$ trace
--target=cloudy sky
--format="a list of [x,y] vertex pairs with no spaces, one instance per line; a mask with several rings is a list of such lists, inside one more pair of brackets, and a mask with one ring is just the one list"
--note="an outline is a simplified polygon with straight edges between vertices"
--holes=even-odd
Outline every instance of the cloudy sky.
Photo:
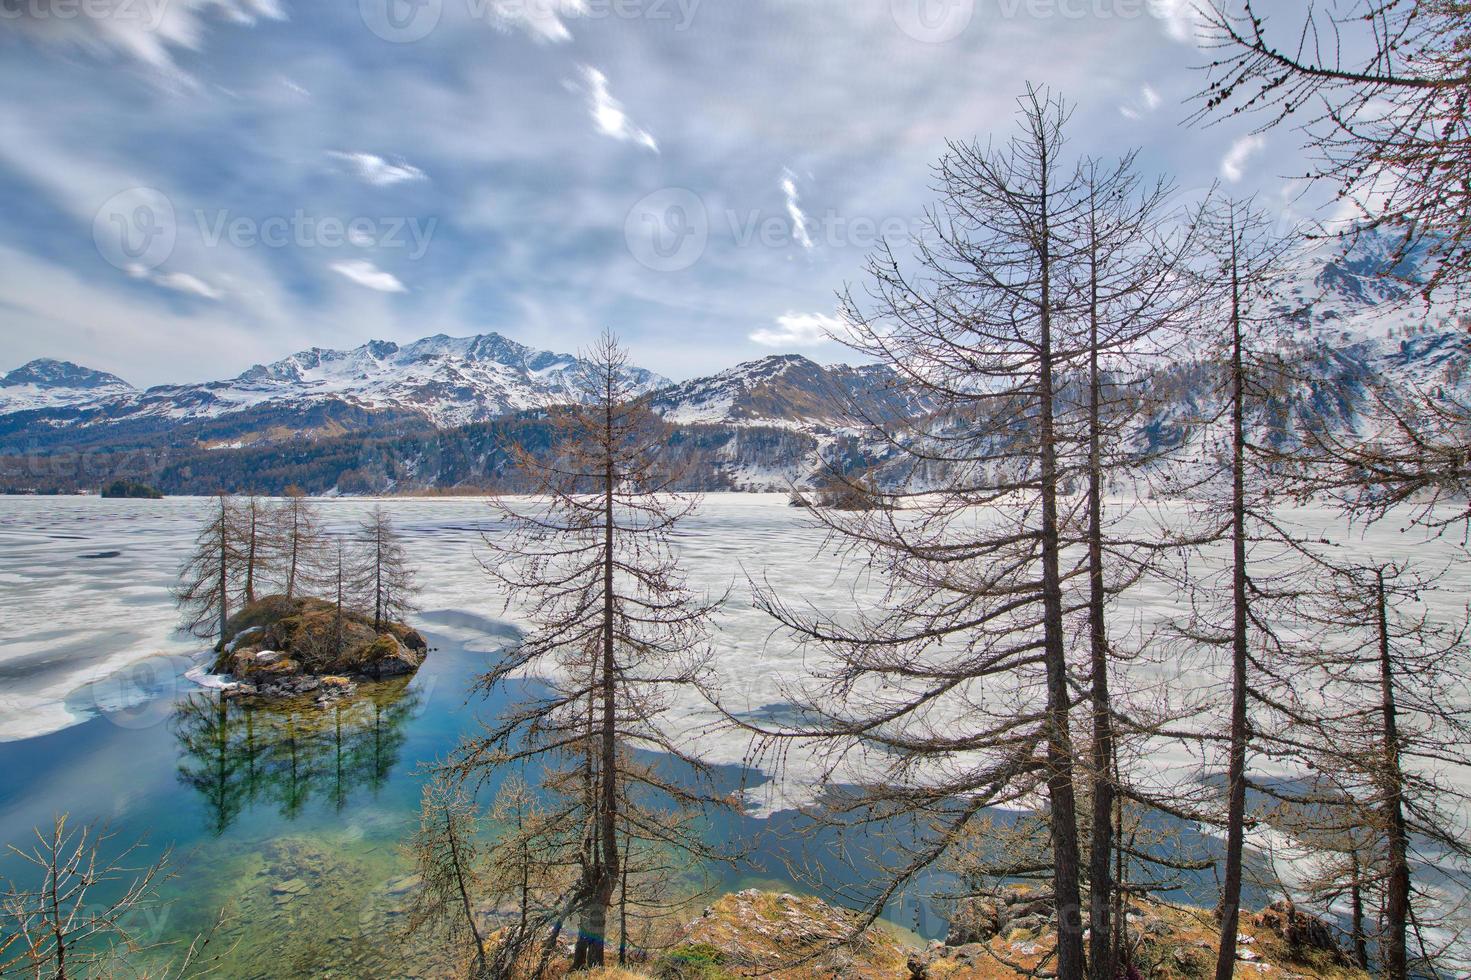
[[75,360],[142,384],[222,378],[303,348],[496,331],[537,347],[574,351],[607,325],[626,338],[636,363],[682,379],[767,353],[797,350],[827,362],[845,353],[822,339],[839,287],[855,279],[878,236],[902,239],[931,196],[929,168],[949,138],[1004,136],[1025,83],[1048,85],[1075,103],[1074,147],[1101,155],[1140,146],[1143,169],[1170,174],[1187,190],[1219,181],[1280,208],[1296,198],[1288,175],[1301,170],[1290,131],[1252,138],[1245,125],[1182,128],[1201,59],[1180,0],[0,0],[0,371],[41,355]]

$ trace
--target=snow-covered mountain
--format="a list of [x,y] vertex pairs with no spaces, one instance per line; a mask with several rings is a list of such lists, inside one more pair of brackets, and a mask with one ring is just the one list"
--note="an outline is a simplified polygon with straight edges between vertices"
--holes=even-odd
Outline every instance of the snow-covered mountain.
[[[17,383],[17,395],[0,403],[0,428],[59,439],[70,430],[69,443],[91,441],[154,442],[166,427],[174,441],[185,440],[219,448],[278,441],[302,435],[332,435],[384,426],[398,432],[406,427],[449,428],[573,398],[581,363],[575,356],[536,350],[494,333],[462,338],[435,335],[403,346],[387,341],[373,341],[348,351],[312,348],[269,364],[255,366],[233,379],[189,385],[165,385],[138,391],[111,376],[66,364],[66,372],[52,370],[54,394],[45,399],[31,392],[37,385]],[[667,379],[632,366],[626,372],[636,391],[651,392],[667,385]],[[29,378],[28,368],[53,362],[35,362],[7,377]]]
[[653,397],[652,408],[675,424],[720,423],[751,426],[759,425],[806,430],[850,427],[856,423],[852,406],[860,404],[871,410],[912,414],[928,411],[928,406],[911,392],[902,391],[892,370],[884,365],[851,366],[842,364],[823,366],[801,355],[784,354],[744,363],[719,373],[670,386]]
[[117,376],[83,367],[70,362],[43,358],[30,362],[0,377],[0,414],[35,409],[81,404],[129,394],[136,391],[131,385]]
[[[571,398],[579,361],[489,334],[470,338],[430,337],[404,346],[378,340],[345,352],[313,348],[220,382],[136,390],[113,376],[59,362],[39,361],[12,372],[0,384],[0,456],[92,450],[100,454],[161,450],[178,465],[175,490],[250,483],[264,489],[262,467],[271,466],[272,480],[293,481],[318,491],[504,481],[507,463],[491,422],[524,410]],[[1276,348],[1292,379],[1250,419],[1255,441],[1290,442],[1303,427],[1325,424],[1369,434],[1373,381],[1385,381],[1409,392],[1451,390],[1471,396],[1471,317],[1417,300],[1420,257],[1398,257],[1384,240],[1368,236],[1346,257],[1330,242],[1301,258],[1276,290],[1280,336]],[[810,477],[819,458],[861,467],[878,464],[880,479],[944,480],[943,472],[911,472],[887,442],[872,437],[860,416],[915,419],[937,408],[883,365],[825,365],[788,353],[744,363],[710,376],[672,384],[646,370],[629,368],[630,379],[679,432],[670,449],[686,458],[692,484],[708,489],[777,489]],[[1199,458],[1211,437],[1200,421],[1217,417],[1209,366],[1189,343],[1146,379],[1153,407],[1132,437],[1142,447]]]

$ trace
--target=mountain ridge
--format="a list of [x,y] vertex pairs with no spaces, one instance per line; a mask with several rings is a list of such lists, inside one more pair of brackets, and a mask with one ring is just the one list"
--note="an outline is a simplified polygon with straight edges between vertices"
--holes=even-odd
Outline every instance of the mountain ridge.
[[[268,460],[289,453],[303,473],[310,457],[336,458],[348,451],[366,467],[346,461],[330,479],[313,474],[316,492],[362,492],[505,481],[505,460],[491,434],[497,425],[515,426],[548,404],[574,397],[577,357],[533,348],[492,332],[459,338],[438,334],[405,344],[373,340],[346,351],[312,347],[218,382],[135,389],[115,376],[65,362],[41,360],[12,371],[0,387],[0,457],[141,452],[193,460],[191,472],[235,472],[219,454],[252,450]],[[800,353],[775,353],[677,384],[639,367],[627,369],[634,386],[675,430],[677,449],[692,465],[692,486],[703,489],[778,489],[810,479],[822,460],[860,468],[878,466],[889,482],[943,478],[943,474],[917,473],[863,423],[866,418],[913,419],[931,415],[937,404],[884,365],[821,364]],[[1368,379],[1387,378],[1410,390],[1471,390],[1471,323],[1458,313],[1414,300],[1416,269],[1399,258],[1392,277],[1381,275],[1386,256],[1369,241],[1360,254],[1306,256],[1279,291],[1278,309],[1285,331],[1280,350],[1299,364],[1301,379],[1256,425],[1273,427],[1260,434],[1279,440],[1321,422],[1356,430],[1366,424],[1373,401]],[[1208,366],[1186,343],[1170,362],[1152,368],[1147,382],[1162,402],[1131,436],[1147,452],[1196,438],[1205,452],[1209,436],[1190,420],[1213,417],[1214,408],[1202,400]],[[393,445],[400,458],[390,466],[366,446]],[[204,477],[179,476],[175,487],[188,487]]]

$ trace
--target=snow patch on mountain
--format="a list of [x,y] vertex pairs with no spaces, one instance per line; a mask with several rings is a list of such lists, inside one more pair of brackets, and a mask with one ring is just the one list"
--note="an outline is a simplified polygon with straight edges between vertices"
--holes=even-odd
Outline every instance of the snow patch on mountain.
[[[77,425],[113,423],[123,419],[199,420],[220,418],[263,406],[298,407],[334,401],[367,410],[420,416],[428,425],[445,428],[492,419],[509,413],[576,398],[582,362],[573,355],[536,350],[494,333],[469,337],[431,336],[403,346],[390,341],[373,341],[347,351],[313,347],[269,364],[254,366],[233,379],[189,385],[165,385],[138,392],[124,384],[119,388],[100,385],[88,395],[79,391],[67,397],[0,403],[0,412],[63,406],[93,410],[59,422]],[[629,367],[626,374],[636,390],[645,394],[666,386],[669,381],[645,369]]]
[[133,393],[136,389],[117,376],[64,361],[43,358],[34,360],[0,377],[0,414],[38,409],[78,405]]

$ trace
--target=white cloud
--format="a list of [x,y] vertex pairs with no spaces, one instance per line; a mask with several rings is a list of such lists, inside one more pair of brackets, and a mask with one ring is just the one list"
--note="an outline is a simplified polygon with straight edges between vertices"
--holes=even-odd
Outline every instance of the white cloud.
[[1194,43],[1197,39],[1199,28],[1199,15],[1197,9],[1197,0],[1149,0],[1149,11],[1161,21],[1168,35],[1175,40],[1186,43]]
[[786,198],[786,208],[792,223],[793,238],[808,250],[814,247],[808,228],[807,216],[800,207],[800,199],[794,174],[789,170],[784,170],[781,185]]
[[126,270],[127,274],[135,278],[147,281],[162,288],[193,295],[210,300],[219,300],[224,295],[222,291],[191,274],[179,272],[173,273],[160,273],[142,266],[134,265]]
[[1154,112],[1162,103],[1162,98],[1156,90],[1147,83],[1141,87],[1140,98],[1119,107],[1120,113],[1128,119],[1135,120],[1142,118],[1145,114]]
[[1245,167],[1250,157],[1262,149],[1266,143],[1260,135],[1248,135],[1235,141],[1221,162],[1220,173],[1228,181],[1234,183],[1239,182],[1245,174]]
[[329,151],[328,156],[345,164],[363,181],[375,187],[385,187],[400,183],[426,180],[427,176],[422,170],[403,161],[391,162],[373,153],[357,152]]
[[[572,36],[562,18],[582,16],[590,10],[584,0],[471,0],[471,10],[484,10],[499,28],[520,30],[540,41],[559,43],[571,40]],[[476,2],[483,5],[477,9]]]
[[0,33],[9,30],[41,43],[78,48],[99,54],[117,53],[160,70],[184,82],[189,78],[175,66],[173,56],[176,49],[197,50],[202,47],[206,11],[234,24],[251,25],[263,19],[284,20],[286,15],[278,0],[91,0],[81,9],[75,0],[28,0],[22,4],[5,3],[7,14],[0,18]]
[[196,277],[187,273],[169,273],[153,275],[152,281],[163,287],[180,292],[192,294],[206,299],[217,300],[223,295],[221,291]]
[[330,268],[356,284],[378,291],[394,293],[407,292],[406,287],[398,278],[390,273],[380,269],[367,260],[355,260],[335,263]]
[[763,346],[780,347],[810,347],[819,346],[830,341],[834,335],[841,335],[847,331],[846,323],[838,317],[815,313],[804,314],[788,313],[777,317],[777,328],[760,328],[749,335],[750,340]]
[[659,146],[651,134],[635,125],[629,118],[620,103],[611,95],[606,76],[599,70],[590,66],[583,66],[582,70],[590,103],[590,112],[597,128],[601,133],[619,140],[636,142],[657,153]]

